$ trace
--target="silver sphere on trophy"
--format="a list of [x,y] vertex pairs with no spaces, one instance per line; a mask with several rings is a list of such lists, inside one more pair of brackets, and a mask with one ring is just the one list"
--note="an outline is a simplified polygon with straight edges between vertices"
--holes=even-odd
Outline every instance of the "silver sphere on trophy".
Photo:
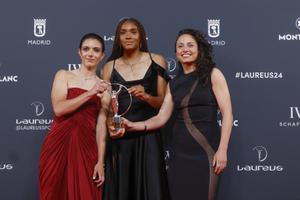
[[[111,96],[111,101],[112,115],[110,119],[109,118],[110,126],[114,126],[114,131],[115,133],[119,133],[122,128],[123,128],[122,123],[122,116],[124,116],[129,110],[131,106],[132,102],[132,97],[130,93],[129,92],[127,87],[121,84],[117,83],[111,83],[111,88],[109,91],[109,92]],[[125,94],[123,93],[127,93],[129,98],[129,101],[126,109],[123,110],[122,113],[119,113],[119,98],[120,94]],[[124,133],[120,135],[119,134],[114,134],[110,131],[109,130],[111,138],[118,138],[123,136],[125,134]]]

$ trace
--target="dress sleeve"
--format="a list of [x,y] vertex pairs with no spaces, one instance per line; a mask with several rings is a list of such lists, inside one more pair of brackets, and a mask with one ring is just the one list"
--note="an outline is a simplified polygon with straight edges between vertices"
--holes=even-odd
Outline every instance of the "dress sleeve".
[[156,63],[152,66],[154,66],[154,68],[158,74],[159,75],[164,78],[168,83],[170,79],[170,78],[166,70],[162,67]]

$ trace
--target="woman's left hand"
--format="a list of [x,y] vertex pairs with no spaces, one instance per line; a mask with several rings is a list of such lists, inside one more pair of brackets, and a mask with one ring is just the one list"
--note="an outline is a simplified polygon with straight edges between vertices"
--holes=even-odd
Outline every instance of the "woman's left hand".
[[105,179],[104,172],[104,165],[99,163],[97,163],[94,168],[93,177],[94,182],[98,185],[96,186],[99,187],[103,184]]
[[145,88],[141,85],[136,85],[129,88],[129,93],[139,98],[140,100],[145,101],[148,99],[149,99],[150,95],[149,94],[145,92]]
[[213,160],[214,172],[219,175],[222,171],[223,172],[227,165],[227,151],[225,150],[218,150],[215,154]]

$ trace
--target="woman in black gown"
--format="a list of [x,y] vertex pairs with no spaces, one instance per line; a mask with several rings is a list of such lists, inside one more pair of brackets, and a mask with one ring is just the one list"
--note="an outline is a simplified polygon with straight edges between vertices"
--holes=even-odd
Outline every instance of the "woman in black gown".
[[[127,131],[152,130],[162,127],[175,110],[175,123],[173,129],[173,135],[171,145],[172,152],[168,172],[170,191],[172,200],[213,200],[216,196],[219,174],[225,169],[227,162],[227,149],[231,132],[232,124],[232,112],[230,96],[226,81],[220,70],[216,68],[212,58],[212,48],[199,31],[192,29],[185,29],[179,32],[176,42],[176,55],[183,72],[169,83],[164,101],[158,115],[142,122],[132,122],[124,119],[125,128]],[[222,127],[220,131],[217,121],[217,114],[219,108],[222,115]]]
[[[104,196],[104,200],[169,200],[169,194],[167,180],[167,176],[164,163],[161,136],[159,131],[146,132],[140,130],[139,134],[128,132],[125,136],[119,135],[110,132],[111,136],[107,141],[106,156]],[[109,58],[103,69],[102,74],[103,79],[112,83],[118,83],[126,86],[133,97],[132,105],[125,117],[133,121],[138,121],[147,119],[157,114],[164,98],[166,86],[166,74],[165,69],[166,65],[163,57],[149,52],[147,46],[146,34],[141,23],[135,19],[131,18],[121,19],[117,27],[111,56]],[[119,109],[119,113],[123,113],[126,109],[129,103],[128,93],[121,93],[118,95]]]

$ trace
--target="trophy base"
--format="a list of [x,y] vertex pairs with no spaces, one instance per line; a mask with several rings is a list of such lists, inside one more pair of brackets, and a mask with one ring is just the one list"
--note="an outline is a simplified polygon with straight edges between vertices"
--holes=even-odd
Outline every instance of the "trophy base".
[[121,116],[113,116],[112,119],[112,123],[114,127],[116,130],[117,131],[123,128],[122,124],[122,120]]
[[114,128],[114,130],[109,130],[110,137],[113,139],[117,139],[123,137],[125,133],[124,127],[122,123],[122,119],[121,116],[113,116],[111,122],[111,123]]

